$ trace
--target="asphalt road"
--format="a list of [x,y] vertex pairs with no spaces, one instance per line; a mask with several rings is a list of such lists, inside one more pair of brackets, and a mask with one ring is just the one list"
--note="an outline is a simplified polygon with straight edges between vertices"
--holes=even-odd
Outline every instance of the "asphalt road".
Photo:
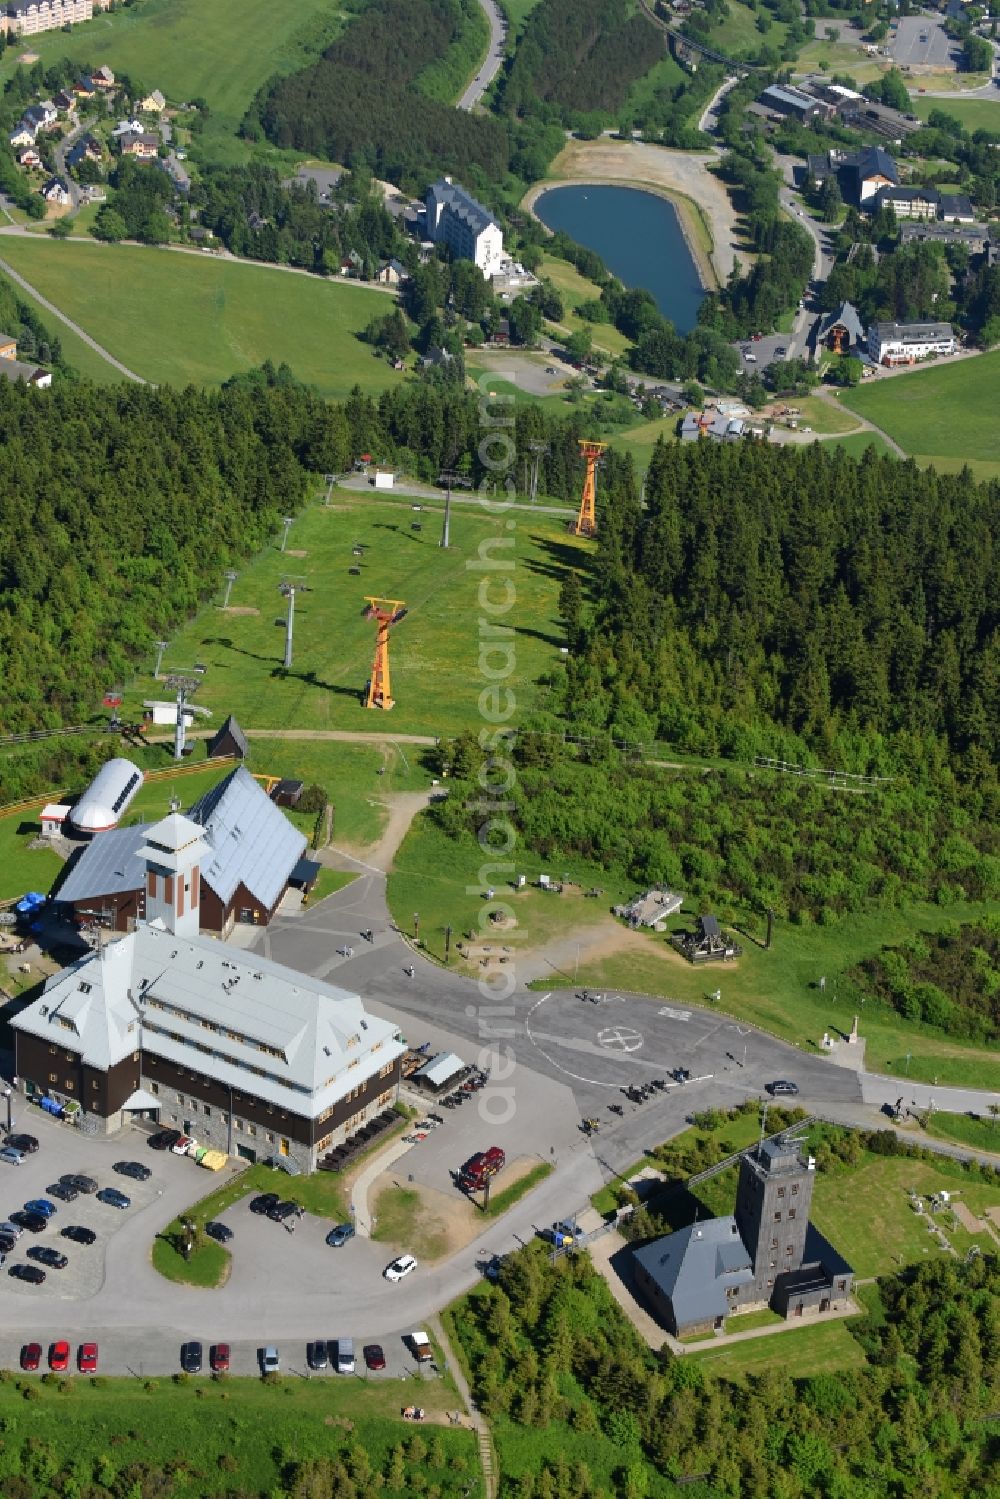
[[457,108],[468,111],[477,105],[499,71],[503,63],[506,41],[506,21],[495,0],[478,0],[490,26],[490,40],[487,55],[476,76],[459,99]]

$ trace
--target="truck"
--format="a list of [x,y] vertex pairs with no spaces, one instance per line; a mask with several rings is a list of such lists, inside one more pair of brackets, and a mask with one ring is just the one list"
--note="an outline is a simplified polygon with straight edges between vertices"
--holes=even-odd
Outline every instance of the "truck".
[[426,1331],[419,1330],[409,1333],[408,1341],[415,1360],[419,1363],[429,1362],[433,1360],[434,1350]]
[[483,1189],[488,1181],[502,1171],[506,1163],[505,1153],[499,1146],[492,1146],[484,1152],[476,1153],[465,1162],[459,1173],[459,1185],[466,1191],[475,1191]]

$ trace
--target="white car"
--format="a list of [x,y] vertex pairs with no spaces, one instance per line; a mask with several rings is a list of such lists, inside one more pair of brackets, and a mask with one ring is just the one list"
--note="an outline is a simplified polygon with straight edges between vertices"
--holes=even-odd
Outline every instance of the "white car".
[[418,1262],[412,1255],[407,1254],[401,1256],[389,1264],[384,1271],[384,1278],[392,1282],[397,1282],[416,1269]]
[[261,1370],[263,1375],[280,1373],[280,1360],[278,1350],[275,1346],[266,1346],[261,1351]]

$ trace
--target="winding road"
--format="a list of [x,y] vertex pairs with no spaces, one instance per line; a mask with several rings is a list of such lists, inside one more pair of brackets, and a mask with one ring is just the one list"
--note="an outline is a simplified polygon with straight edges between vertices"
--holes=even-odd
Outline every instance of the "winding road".
[[479,70],[458,101],[457,108],[470,111],[478,105],[503,64],[506,44],[506,20],[495,0],[478,0],[486,16],[490,29],[490,41],[486,57]]

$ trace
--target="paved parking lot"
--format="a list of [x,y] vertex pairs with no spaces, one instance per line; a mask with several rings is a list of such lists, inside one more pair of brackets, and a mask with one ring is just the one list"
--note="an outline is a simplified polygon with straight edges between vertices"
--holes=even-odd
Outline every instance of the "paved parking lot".
[[956,67],[960,46],[947,36],[941,23],[923,16],[900,18],[889,46],[892,59],[898,66],[950,68]]

